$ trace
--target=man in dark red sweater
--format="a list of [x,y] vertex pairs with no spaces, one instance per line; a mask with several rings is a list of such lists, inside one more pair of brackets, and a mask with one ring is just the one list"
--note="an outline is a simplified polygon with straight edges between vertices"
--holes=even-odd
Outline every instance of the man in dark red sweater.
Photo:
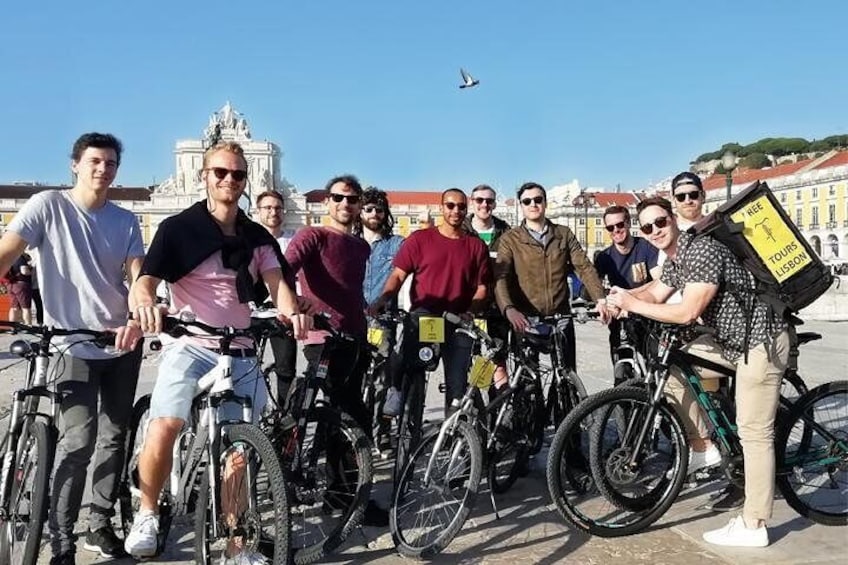
[[[482,311],[486,307],[488,287],[493,283],[486,244],[479,238],[470,234],[462,228],[467,212],[467,198],[461,190],[452,187],[442,194],[442,223],[437,227],[416,231],[405,240],[393,262],[394,268],[380,296],[368,310],[378,313],[398,292],[405,279],[413,273],[410,312],[425,312],[439,317],[446,312],[457,314]],[[454,400],[460,399],[464,394],[472,343],[469,337],[454,332],[450,324],[446,324],[445,344],[442,350],[442,358],[445,368],[446,392],[446,413]]]

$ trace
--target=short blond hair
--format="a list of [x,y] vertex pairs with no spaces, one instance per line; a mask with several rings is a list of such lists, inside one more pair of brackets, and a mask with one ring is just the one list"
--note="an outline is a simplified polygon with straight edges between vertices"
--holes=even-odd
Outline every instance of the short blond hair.
[[203,161],[203,169],[207,168],[209,158],[214,154],[221,151],[226,151],[234,154],[240,157],[243,161],[247,169],[247,161],[244,155],[244,151],[241,145],[238,143],[230,141],[224,142],[222,141],[209,148],[204,152]]

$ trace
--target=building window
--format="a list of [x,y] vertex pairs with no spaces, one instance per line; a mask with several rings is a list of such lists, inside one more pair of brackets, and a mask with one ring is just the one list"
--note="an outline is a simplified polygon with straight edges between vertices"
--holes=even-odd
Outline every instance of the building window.
[[781,192],[780,198],[780,202],[782,203],[786,203],[787,197],[786,199],[786,194],[785,192]]
[[139,226],[144,226],[144,216],[140,214],[136,214],[137,220],[139,224]]
[[818,198],[818,187],[814,186],[813,188],[812,186],[812,198]]
[[601,218],[595,218],[595,225],[598,226],[602,225],[602,221]]
[[801,190],[796,190],[795,197],[797,199],[801,199]]
[[828,195],[831,196],[835,196],[836,194],[835,184],[834,186],[832,183],[829,187]]
[[813,206],[811,212],[811,228],[815,228],[818,227],[819,223],[819,219],[818,208],[817,206]]
[[828,209],[828,222],[830,228],[836,221],[836,205],[834,204],[829,204]]
[[796,217],[795,222],[797,226],[802,227],[803,227],[802,218],[802,209],[798,208],[797,210],[796,208]]

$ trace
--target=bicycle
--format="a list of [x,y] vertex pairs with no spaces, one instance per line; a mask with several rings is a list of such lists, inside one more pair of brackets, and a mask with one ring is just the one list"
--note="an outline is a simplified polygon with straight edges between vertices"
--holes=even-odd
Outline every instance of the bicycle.
[[[211,327],[184,314],[181,318],[165,316],[163,332],[174,337],[194,335],[219,337],[220,353],[216,366],[199,379],[190,417],[174,445],[174,463],[159,502],[158,554],[164,550],[174,517],[194,513],[195,558],[197,563],[209,565],[221,559],[229,544],[270,557],[275,564],[287,563],[289,551],[289,520],[285,478],[274,446],[259,427],[252,423],[252,398],[237,396],[234,391],[230,348],[234,340],[281,331],[275,320],[264,320],[248,329]],[[129,533],[140,501],[138,462],[147,428],[151,394],[138,399],[134,407],[127,439],[127,456],[119,487],[120,514],[125,535]],[[241,406],[241,418],[222,419],[220,409],[226,402]]]
[[[730,482],[738,486],[744,479],[741,448],[729,402],[721,394],[705,392],[692,364],[705,365],[704,360],[679,350],[681,326],[658,324],[659,337],[656,358],[652,360],[651,379],[641,386],[621,386],[601,392],[587,399],[565,420],[556,433],[547,464],[548,487],[560,515],[581,530],[603,537],[624,536],[642,531],[664,514],[682,489],[687,473],[688,447],[680,418],[662,394],[669,377],[669,367],[674,365],[682,371],[687,384],[714,430],[713,439],[722,453],[721,469]],[[779,420],[776,446],[778,487],[787,499],[794,495],[786,477],[821,468],[848,471],[848,440],[844,429],[834,430],[815,420],[812,409],[824,397],[821,386],[806,393],[794,403],[783,397],[780,402],[787,415]],[[827,515],[821,523],[845,523],[848,512],[844,500],[842,509],[834,513],[810,508],[796,495],[799,512],[810,517]],[[570,465],[563,451],[574,443],[583,446],[581,462],[584,466],[571,475],[562,471]],[[821,437],[825,446],[817,451],[812,450],[814,437]],[[790,436],[797,445],[790,458],[786,445]],[[573,474],[579,474],[584,480],[575,485]],[[695,328],[704,333],[711,333],[710,328]]]
[[291,528],[290,534],[292,557],[296,564],[312,563],[333,552],[361,522],[370,496],[373,475],[371,451],[368,438],[354,418],[326,401],[333,395],[327,375],[335,346],[355,342],[356,338],[334,330],[325,314],[314,315],[314,328],[328,333],[315,374],[297,377],[291,387],[284,407],[278,407],[261,419],[260,426],[271,441],[281,461],[288,491]]
[[[61,400],[60,394],[51,389],[48,375],[52,338],[60,336],[84,335],[99,346],[104,347],[114,343],[114,333],[82,329],[70,330],[25,325],[17,322],[0,321],[0,332],[24,333],[40,337],[37,341],[16,340],[10,346],[10,352],[28,362],[27,378],[24,387],[12,393],[12,405],[8,431],[0,447],[3,456],[0,474],[0,565],[36,564],[48,508],[48,490],[58,435],[56,426]],[[39,409],[41,397],[49,401],[49,410],[45,411]]]
[[383,406],[390,383],[393,357],[397,354],[395,344],[395,335],[398,324],[402,327],[407,314],[403,309],[393,312],[383,313],[373,318],[369,325],[367,337],[367,347],[370,357],[369,365],[363,377],[362,390],[362,398],[372,422],[372,440],[379,454],[386,454],[381,446],[384,442],[388,445],[391,434],[391,423],[394,418],[383,413]]
[[473,321],[465,321],[447,312],[444,318],[457,326],[456,331],[464,333],[475,341],[475,355],[468,377],[468,386],[456,412],[450,415],[439,428],[426,435],[412,454],[400,477],[393,495],[389,518],[393,539],[399,552],[406,557],[427,558],[443,550],[457,535],[474,506],[485,466],[490,487],[490,500],[498,518],[494,494],[504,492],[516,479],[529,443],[528,424],[535,415],[528,408],[530,396],[541,389],[534,389],[535,381],[513,374],[508,386],[484,407],[481,390],[491,387],[496,367],[494,360],[504,345],[500,340],[491,337]]

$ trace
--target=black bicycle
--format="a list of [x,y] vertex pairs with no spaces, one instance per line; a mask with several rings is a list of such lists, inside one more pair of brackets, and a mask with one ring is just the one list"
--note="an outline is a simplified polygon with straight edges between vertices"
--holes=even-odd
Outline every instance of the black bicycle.
[[[549,490],[560,514],[581,530],[604,537],[628,535],[642,531],[665,513],[680,492],[687,474],[688,448],[681,420],[663,394],[671,365],[680,368],[694,397],[715,431],[713,439],[722,453],[721,469],[732,484],[740,485],[744,478],[742,451],[729,401],[722,392],[711,393],[704,390],[692,364],[702,365],[704,361],[679,350],[681,326],[659,324],[656,357],[650,360],[651,378],[640,386],[620,386],[593,395],[574,410],[557,430],[546,467]],[[778,487],[790,505],[803,515],[825,524],[845,524],[848,519],[848,500],[845,496],[848,464],[848,401],[845,382],[816,387],[793,402],[785,398],[779,400],[785,415],[777,421],[776,446]],[[581,457],[574,457],[571,448],[575,445],[581,446]],[[582,481],[575,483],[574,476],[583,477]]]
[[[84,339],[103,347],[114,343],[114,333],[81,329],[71,330],[26,325],[14,322],[0,321],[0,331],[33,335],[40,338],[34,341],[18,340],[11,343],[9,352],[28,361],[26,384],[13,393],[9,427],[0,447],[3,457],[0,475],[0,565],[34,565],[38,558],[44,523],[47,517],[49,480],[51,476],[58,432],[55,424],[61,402],[61,396],[52,389],[49,369],[53,337],[62,336],[85,336]],[[42,397],[50,403],[46,411],[39,408]]]
[[381,313],[370,320],[367,338],[367,347],[370,357],[368,367],[363,377],[362,390],[362,398],[372,422],[372,436],[373,442],[379,453],[385,457],[385,447],[391,445],[393,416],[385,415],[383,409],[388,389],[391,385],[392,365],[397,356],[396,337],[397,326],[402,326],[407,314],[403,309],[397,311]]
[[[275,320],[264,320],[248,329],[216,328],[184,316],[183,318],[166,317],[164,331],[174,337],[189,335],[219,338],[220,355],[217,365],[199,380],[189,420],[175,442],[173,467],[159,501],[159,528],[158,553],[164,549],[174,517],[193,513],[195,525],[195,558],[197,563],[208,565],[216,564],[233,545],[243,551],[262,554],[276,564],[287,564],[289,555],[289,512],[285,478],[274,446],[259,426],[253,424],[252,397],[235,395],[230,347],[237,338],[256,340],[282,330]],[[148,424],[151,395],[145,395],[138,399],[134,407],[127,439],[126,460],[119,487],[120,514],[125,534],[129,534],[140,500],[138,465]],[[224,419],[223,405],[240,406],[240,418]]]
[[294,562],[300,564],[318,561],[335,550],[362,521],[371,490],[373,466],[369,439],[354,418],[331,404],[333,391],[326,377],[336,346],[355,342],[356,338],[337,331],[330,326],[328,315],[320,314],[314,317],[315,328],[328,332],[316,371],[296,378],[290,387],[285,406],[276,408],[261,419],[260,426],[272,441],[275,451],[280,457],[287,484],[291,526],[291,549]]

